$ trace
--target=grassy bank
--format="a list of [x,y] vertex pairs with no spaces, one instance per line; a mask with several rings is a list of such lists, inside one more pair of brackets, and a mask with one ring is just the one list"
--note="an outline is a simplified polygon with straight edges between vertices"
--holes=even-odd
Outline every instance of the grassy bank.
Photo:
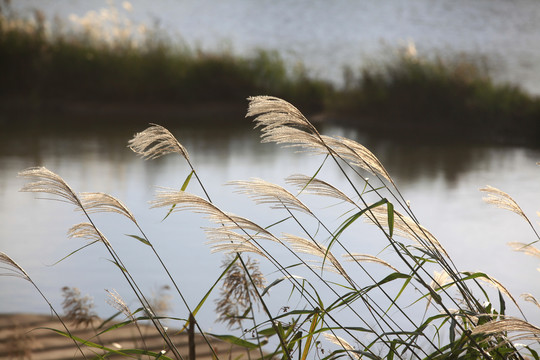
[[443,136],[478,141],[526,144],[536,146],[540,143],[540,100],[515,86],[495,84],[477,61],[465,58],[428,60],[403,53],[383,63],[359,69],[345,69],[345,86],[338,88],[329,82],[314,78],[301,63],[292,70],[276,52],[261,50],[243,58],[227,50],[211,53],[191,48],[157,30],[146,30],[143,35],[136,36],[131,29],[120,28],[118,37],[108,38],[105,31],[97,32],[94,25],[77,30],[67,30],[63,24],[49,25],[38,11],[33,20],[23,20],[5,10],[0,15],[0,66],[3,70],[0,92],[0,110],[16,112],[22,109],[37,112],[61,113],[78,106],[96,118],[101,116],[101,111],[135,117],[146,109],[163,109],[155,114],[170,113],[174,117],[184,113],[175,110],[202,104],[238,104],[250,94],[271,94],[291,101],[308,114],[323,113],[325,119],[378,133],[412,136]]

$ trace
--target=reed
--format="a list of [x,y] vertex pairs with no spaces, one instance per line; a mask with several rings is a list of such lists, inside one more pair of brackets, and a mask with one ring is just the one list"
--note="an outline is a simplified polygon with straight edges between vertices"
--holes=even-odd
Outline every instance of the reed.
[[[183,359],[174,338],[161,323],[165,319],[180,321],[183,329],[198,329],[207,339],[216,338],[245,348],[251,357],[293,359],[323,358],[420,359],[466,358],[473,359],[538,359],[540,329],[522,317],[507,316],[508,300],[517,314],[521,311],[519,302],[500,282],[484,273],[464,271],[455,267],[451,257],[434,235],[421,224],[383,164],[365,147],[351,139],[324,135],[293,105],[277,97],[258,96],[249,98],[248,116],[260,130],[262,140],[300,149],[321,158],[321,166],[312,174],[294,174],[287,178],[288,189],[261,179],[235,181],[229,184],[237,192],[279,216],[280,221],[260,224],[246,217],[228,212],[212,202],[212,189],[206,188],[186,148],[164,126],[152,125],[134,136],[128,147],[146,159],[175,155],[185,160],[191,168],[180,189],[160,189],[151,202],[151,207],[164,209],[164,219],[188,211],[202,214],[208,221],[206,232],[211,250],[226,254],[222,273],[197,304],[188,303],[183,295],[188,290],[172,277],[158,253],[131,213],[120,200],[103,193],[77,193],[58,175],[44,168],[30,168],[19,174],[30,180],[21,190],[46,194],[74,206],[86,220],[70,229],[70,234],[104,246],[141,306],[132,312],[118,294],[110,292],[112,301],[128,317],[124,324],[150,320],[164,340],[164,349],[111,349],[97,343],[74,337],[67,328],[60,333],[71,338],[78,345],[100,349],[102,358],[114,355],[161,359]],[[95,212],[113,213],[130,219],[140,231],[140,235],[129,235],[144,244],[162,266],[186,307],[186,314],[157,315],[157,305],[144,293],[116,251],[114,243],[108,240],[92,220]],[[216,308],[220,318],[232,328],[228,334],[203,333],[197,321],[199,311],[220,283],[224,284]],[[486,187],[487,202],[512,211],[525,219],[535,232],[534,225],[509,195],[493,187]],[[376,227],[378,235],[369,236],[370,245],[377,244],[377,254],[367,254],[358,238],[363,226]],[[0,252],[1,264],[13,275],[29,280],[23,269],[6,255]],[[347,185],[339,189],[325,180],[325,174],[339,172]],[[535,243],[512,246],[518,251],[537,256]],[[196,180],[204,196],[188,193],[187,188],[192,179]],[[269,297],[270,292],[289,294],[277,302]],[[258,262],[272,269],[267,273],[261,272]],[[539,304],[532,295],[526,294],[523,299]],[[328,200],[334,205],[331,212],[324,211]],[[113,325],[103,331],[114,331],[119,325]],[[228,358],[222,354],[213,353],[214,358]],[[211,341],[206,341],[208,348],[213,351]]]

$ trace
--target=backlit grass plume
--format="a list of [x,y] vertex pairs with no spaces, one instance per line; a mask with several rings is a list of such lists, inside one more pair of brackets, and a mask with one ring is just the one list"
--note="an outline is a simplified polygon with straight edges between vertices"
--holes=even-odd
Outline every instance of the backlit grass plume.
[[6,254],[0,251],[0,269],[8,272],[0,273],[1,276],[11,276],[20,278],[26,280],[31,281],[30,278],[23,268],[20,266],[12,259]]
[[246,195],[259,204],[269,204],[274,209],[283,209],[294,210],[306,213],[307,214],[312,214],[311,210],[298,199],[298,198],[282,187],[276,184],[271,183],[261,179],[252,179],[248,181],[233,181],[228,184],[234,185],[237,189],[235,192]]
[[19,176],[33,181],[26,184],[19,190],[22,192],[30,192],[47,193],[55,196],[56,200],[65,201],[74,205],[78,208],[82,208],[82,204],[76,194],[64,180],[63,178],[44,167],[32,167],[18,173]]
[[167,154],[173,153],[177,153],[184,157],[187,160],[189,160],[189,156],[187,151],[183,145],[165,128],[159,125],[154,124],[143,131],[136,134],[128,143],[129,148],[146,159],[155,159]]
[[530,223],[529,219],[521,208],[518,204],[510,195],[503,191],[491,186],[487,185],[487,186],[479,190],[487,194],[483,199],[486,203],[494,205],[497,207],[511,211],[517,214]]
[[219,297],[216,301],[216,311],[218,315],[218,321],[226,323],[229,328],[241,327],[244,320],[251,316],[250,312],[254,311],[253,307],[259,303],[259,298],[256,292],[256,288],[263,290],[265,285],[266,280],[259,268],[257,261],[249,258],[245,261],[245,267],[241,265],[235,257],[228,257],[223,261],[222,268],[228,268],[224,278]]
[[111,212],[119,214],[129,219],[134,223],[137,224],[137,222],[134,216],[128,208],[118,199],[111,195],[105,193],[97,192],[85,192],[79,194],[81,200],[84,207],[88,213]]
[[75,287],[66,287],[68,286],[62,288],[63,295],[64,299],[62,303],[62,306],[64,310],[64,314],[67,320],[73,323],[77,326],[82,325],[86,327],[93,324],[94,321],[100,319],[94,311],[94,305],[93,300],[89,295],[82,296],[79,289]]

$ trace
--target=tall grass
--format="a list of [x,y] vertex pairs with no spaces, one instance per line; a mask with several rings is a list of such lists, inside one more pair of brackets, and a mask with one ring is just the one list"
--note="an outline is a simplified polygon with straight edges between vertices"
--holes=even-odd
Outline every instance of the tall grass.
[[[190,211],[204,215],[209,224],[205,229],[211,250],[227,254],[221,275],[197,304],[189,304],[183,295],[187,290],[166,272],[187,309],[185,314],[168,314],[182,328],[198,326],[197,317],[208,297],[223,280],[222,298],[216,307],[221,319],[233,329],[227,334],[205,334],[251,350],[251,357],[293,359],[369,358],[374,359],[513,359],[538,358],[540,328],[528,323],[525,318],[508,316],[507,309],[512,308],[514,314],[521,311],[517,299],[499,282],[485,273],[464,271],[457,268],[443,246],[429,230],[423,227],[385,167],[370,150],[350,139],[324,135],[293,105],[277,97],[259,96],[250,98],[247,116],[253,119],[263,141],[299,148],[321,159],[321,166],[312,174],[292,174],[286,178],[287,188],[259,179],[235,181],[230,184],[235,191],[250,198],[279,219],[257,223],[243,216],[230,213],[212,202],[212,189],[206,188],[186,148],[166,129],[158,125],[152,125],[132,138],[128,144],[134,152],[148,159],[177,154],[188,163],[190,169],[180,189],[160,189],[151,202],[151,207],[161,209],[165,219]],[[114,350],[62,333],[77,342],[103,350],[102,358],[114,354],[129,356],[135,354],[149,358],[183,359],[173,336],[162,325],[163,317],[157,316],[152,305],[116,251],[114,241],[109,241],[93,220],[94,212],[111,212],[130,219],[139,230],[139,234],[130,236],[148,246],[149,253],[167,270],[166,265],[130,211],[117,198],[101,193],[77,193],[58,175],[42,167],[27,169],[19,174],[30,181],[21,191],[44,193],[66,202],[81,212],[86,222],[74,226],[69,234],[104,246],[140,303],[140,310],[130,311],[120,298],[117,302],[129,316],[128,323],[150,320],[163,337],[166,345],[161,351],[142,349]],[[513,200],[503,192],[488,186],[489,202],[518,213],[533,225]],[[325,174],[338,172],[345,181],[346,187],[337,188],[325,180]],[[27,273],[6,255],[2,254],[3,265],[25,278]],[[188,183],[196,181],[203,196],[187,192]],[[271,267],[271,272],[262,275],[256,261]],[[533,253],[534,243],[519,247],[522,251]],[[288,294],[276,301],[269,297],[269,293]],[[366,235],[365,225],[377,229],[375,235]],[[533,295],[527,295],[526,300],[535,301]],[[366,248],[377,249],[374,253],[366,252]]]

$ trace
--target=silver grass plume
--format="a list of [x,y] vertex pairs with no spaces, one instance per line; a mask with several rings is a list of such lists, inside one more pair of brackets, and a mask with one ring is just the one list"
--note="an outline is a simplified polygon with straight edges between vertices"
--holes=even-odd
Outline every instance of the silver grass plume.
[[528,255],[540,258],[540,250],[532,245],[519,242],[509,242],[508,245],[515,251],[522,252]]
[[82,325],[86,327],[93,324],[94,320],[99,319],[97,315],[93,310],[94,306],[93,300],[89,295],[81,296],[80,290],[75,287],[66,287],[68,286],[62,288],[63,295],[64,299],[62,305],[67,320],[73,323],[77,326]]
[[124,314],[124,315],[134,321],[134,317],[128,306],[117,292],[113,289],[112,291],[105,289],[105,290],[108,294],[108,296],[107,303],[117,310]]
[[246,117],[255,117],[255,128],[261,128],[261,133],[262,142],[275,142],[279,144],[288,144],[307,148],[324,149],[325,145],[321,140],[320,135],[316,129],[304,116],[296,107],[286,101],[276,97],[266,96],[248,97],[249,105]]
[[[257,234],[251,235],[241,234],[223,227],[219,227],[215,228],[204,228],[208,240],[207,243],[211,248],[211,253],[219,252],[223,252],[227,254],[231,254],[249,252],[265,257],[267,256],[256,245],[251,242],[251,240],[257,237],[261,238]],[[266,235],[261,237],[265,239],[269,239]]]
[[531,294],[527,293],[523,293],[525,294],[521,294],[520,297],[521,297],[526,301],[530,302],[534,304],[538,307],[540,308],[540,304],[536,298]]
[[[444,269],[439,272],[440,271],[435,271],[430,284],[430,288],[434,291],[436,291],[441,290],[450,280],[450,276]],[[433,300],[432,291],[430,291],[430,293],[427,298],[428,300],[426,307],[426,309],[428,308],[432,301]]]
[[78,208],[82,208],[81,203],[75,193],[65,181],[58,175],[44,167],[33,167],[24,170],[18,173],[18,176],[25,178],[31,179],[36,181],[25,184],[20,190],[22,192],[34,192],[47,193],[59,197],[61,201],[65,201],[74,205]]
[[438,271],[434,271],[433,279],[430,284],[430,287],[434,290],[439,290],[441,289],[449,282],[450,278],[449,274],[448,274],[444,269],[439,272]]
[[162,189],[156,193],[154,200],[150,201],[151,208],[168,207],[175,205],[174,212],[179,211],[186,210],[205,215],[211,221],[221,226],[221,229],[230,231],[234,230],[251,231],[255,233],[257,238],[275,239],[272,234],[249,219],[229,213],[223,211],[213,204],[206,200],[196,195],[191,194],[184,191],[180,191],[173,189]]
[[[423,240],[427,242],[428,246],[427,250],[431,250],[436,249],[448,257],[447,253],[438,240],[427,229],[420,225],[410,218],[399,213],[398,211],[394,210],[395,215],[394,218],[394,235],[409,239],[418,243],[424,247],[424,245],[418,240]],[[384,227],[387,227],[388,215],[386,206],[379,206],[366,213],[366,220],[376,225],[379,224]]]
[[236,193],[247,195],[258,204],[269,204],[274,209],[281,209],[296,210],[307,214],[312,215],[312,211],[295,196],[281,186],[271,183],[261,179],[252,179],[248,181],[234,181],[227,183],[237,187]]
[[290,246],[292,250],[302,253],[316,256],[322,259],[326,258],[335,269],[338,274],[342,275],[351,285],[355,284],[332,253],[323,245],[318,243],[313,240],[308,240],[304,238],[294,235],[288,234],[283,234],[283,238]]
[[329,341],[336,345],[340,346],[345,350],[346,350],[348,354],[352,356],[356,359],[360,359],[362,357],[357,353],[356,353],[354,348],[345,340],[342,338],[331,333],[323,333],[323,336]]
[[477,278],[478,279],[485,282],[492,287],[496,288],[498,290],[503,294],[513,301],[513,302],[520,311],[522,310],[516,300],[507,288],[501,283],[496,279],[491,276],[486,274],[488,276],[487,278],[482,276]]
[[333,137],[323,136],[324,142],[337,154],[343,159],[347,161],[352,165],[363,169],[375,175],[378,174],[393,184],[394,183],[389,174],[382,164],[374,154],[364,146],[353,140],[341,137]]
[[376,263],[387,267],[391,269],[396,272],[400,272],[398,270],[389,263],[375,256],[366,254],[351,253],[349,254],[343,254],[345,261],[356,262],[365,262]]
[[136,134],[134,136],[128,143],[128,147],[133,151],[146,159],[154,159],[170,153],[177,153],[184,157],[187,160],[189,160],[189,156],[187,151],[172,134],[169,130],[159,125],[151,124],[152,125],[143,131]]
[[244,267],[237,260],[231,265],[235,258],[229,257],[223,261],[222,267],[226,268],[230,265],[229,269],[225,275],[221,289],[220,297],[216,301],[216,311],[218,315],[218,321],[226,323],[230,329],[235,325],[241,326],[242,321],[246,316],[248,311],[252,310],[253,305],[260,301],[256,288],[263,289],[267,280],[261,272],[257,261],[248,257]]
[[79,194],[82,203],[84,207],[88,213],[111,212],[119,214],[129,219],[134,223],[137,224],[137,222],[135,218],[128,208],[118,199],[111,195],[105,193],[97,192],[87,192]]
[[538,341],[538,336],[540,336],[540,328],[533,325],[526,321],[520,319],[507,317],[502,319],[485,323],[476,327],[472,331],[472,335],[482,334],[491,335],[505,335],[509,332],[517,334],[507,337],[511,341],[518,341],[529,340]]
[[355,205],[354,201],[338,189],[332,185],[326,182],[319,179],[304,175],[300,174],[295,174],[286,178],[287,183],[295,186],[301,190],[299,191],[305,191],[312,194],[322,196],[330,197],[338,199]]
[[97,242],[99,241],[105,243],[108,247],[110,244],[106,238],[99,230],[89,223],[84,222],[72,226],[68,231],[68,238],[80,238],[85,239],[91,242]]
[[509,210],[517,214],[523,218],[530,223],[528,218],[520,207],[514,199],[510,195],[503,191],[491,186],[488,185],[484,188],[479,189],[488,195],[482,199],[487,203],[494,205],[499,208]]
[[256,127],[262,127],[263,132],[267,132],[273,129],[287,126],[291,126],[295,128],[299,128],[314,134],[319,134],[316,129],[295,106],[284,100],[276,97],[268,96],[256,96],[248,98],[249,103],[246,117],[255,116]]
[[5,270],[8,272],[0,272],[0,276],[11,276],[20,278],[31,282],[30,278],[23,268],[20,266],[12,259],[6,254],[0,251],[0,270]]

